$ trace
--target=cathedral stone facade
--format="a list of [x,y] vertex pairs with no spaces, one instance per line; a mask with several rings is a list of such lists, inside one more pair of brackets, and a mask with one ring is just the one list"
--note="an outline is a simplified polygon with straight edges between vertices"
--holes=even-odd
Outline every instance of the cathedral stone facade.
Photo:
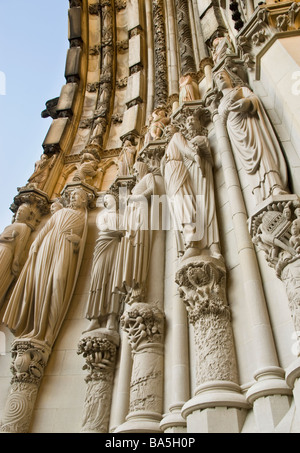
[[42,145],[41,156],[27,182],[22,180],[10,207],[15,217],[0,235],[1,368],[0,432],[10,433],[300,433],[300,61],[300,1],[213,0],[70,0],[65,79],[59,97],[47,101],[42,116],[53,120]]

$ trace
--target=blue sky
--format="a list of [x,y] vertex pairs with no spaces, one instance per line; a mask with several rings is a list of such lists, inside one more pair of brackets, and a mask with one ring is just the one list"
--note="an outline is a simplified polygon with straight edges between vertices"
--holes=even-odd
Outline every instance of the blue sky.
[[51,123],[52,118],[42,119],[41,114],[47,100],[59,96],[61,88],[65,83],[64,73],[67,49],[69,48],[68,35],[68,16],[69,0],[0,0],[0,232],[12,221],[12,213],[9,208],[17,192],[17,187],[24,186],[33,171],[35,163],[43,152],[42,144]]

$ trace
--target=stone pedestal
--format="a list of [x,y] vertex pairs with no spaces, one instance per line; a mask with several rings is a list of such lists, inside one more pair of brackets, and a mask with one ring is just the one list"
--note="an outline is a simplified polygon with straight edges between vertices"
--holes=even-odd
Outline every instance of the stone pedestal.
[[116,353],[119,342],[119,336],[117,332],[111,331],[104,329],[98,329],[87,333],[82,336],[79,342],[78,349],[78,354],[82,354],[87,361],[83,368],[89,371],[86,378],[87,386],[81,433],[107,433],[109,425],[114,375]]
[[7,433],[28,433],[29,431],[33,412],[39,388],[51,350],[44,343],[34,340],[16,340],[12,345],[12,364],[11,368],[13,376],[11,383],[11,387],[6,404],[0,425],[0,431]]

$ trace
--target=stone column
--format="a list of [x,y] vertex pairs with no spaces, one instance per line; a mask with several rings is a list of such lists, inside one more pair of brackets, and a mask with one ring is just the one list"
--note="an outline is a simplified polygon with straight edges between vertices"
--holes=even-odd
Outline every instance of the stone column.
[[185,306],[179,296],[172,300],[173,308],[172,306],[171,337],[172,346],[171,355],[171,370],[172,381],[167,383],[167,387],[166,391],[169,391],[172,396],[168,412],[164,416],[160,425],[162,430],[166,433],[181,433],[186,432],[186,420],[182,417],[181,412],[183,406],[190,396],[189,348],[187,315]]
[[115,42],[115,35],[114,31],[115,25],[115,18],[112,3],[107,0],[100,0],[101,28],[101,45],[90,49],[90,55],[96,55],[100,53],[101,57],[101,71],[99,83],[99,91],[96,109],[94,113],[94,120],[91,135],[89,141],[92,144],[96,146],[101,150],[103,146],[109,120],[109,115],[111,111],[111,98],[113,97],[115,73],[115,60],[116,58],[114,50]]
[[87,386],[81,433],[108,433],[111,405],[115,364],[117,348],[119,344],[119,334],[111,332],[101,329],[89,332],[81,337],[78,347],[78,354],[82,354],[86,360],[86,364],[82,367],[88,371],[88,375],[86,378]]
[[168,42],[168,46],[167,50],[168,54],[169,80],[169,98],[172,103],[172,109],[173,111],[177,109],[179,105],[179,90],[178,51],[177,53],[178,46],[176,30],[176,12],[174,6],[173,0],[166,0],[166,11],[167,19],[166,23]]
[[147,96],[147,100],[146,121],[152,113],[154,107],[155,87],[154,50],[154,34],[153,30],[154,26],[152,16],[152,0],[146,0],[145,3],[146,27],[147,45]]
[[161,310],[147,303],[135,303],[126,310],[121,319],[121,325],[123,329],[127,334],[132,350],[133,363],[130,388],[130,394],[129,413],[126,418],[126,422],[116,429],[115,433],[143,432],[154,433],[161,433],[160,422],[162,417],[163,403],[163,344],[164,316]]
[[41,383],[45,368],[47,364],[51,349],[42,342],[35,340],[24,340],[20,339],[13,342],[12,347],[12,364],[11,368],[13,376],[11,383],[11,387],[6,404],[0,425],[0,431],[7,433],[28,433],[30,428],[31,421],[39,388]]
[[[198,256],[183,261],[176,275],[176,281],[179,287],[179,292],[186,305],[189,321],[194,327],[194,336],[196,360],[196,385],[195,396],[182,407],[182,416],[187,419],[187,432],[220,432],[229,432],[236,433],[240,432],[246,414],[246,410],[249,406],[239,387],[233,335],[231,324],[231,317],[226,295],[226,271],[223,259],[217,259],[207,256]],[[224,420],[224,408],[226,408],[226,420]]]
[[129,344],[126,332],[121,331],[120,350],[119,367],[115,374],[115,384],[113,392],[113,396],[111,413],[110,424],[110,432],[115,432],[116,428],[124,423],[129,410],[130,385],[132,366],[131,348]]
[[249,323],[253,333],[254,346],[256,362],[256,370],[254,374],[255,382],[248,391],[247,396],[248,402],[254,405],[254,411],[258,425],[263,431],[265,416],[265,411],[270,409],[272,413],[279,412],[284,415],[285,409],[281,403],[285,399],[281,396],[289,395],[291,391],[284,380],[284,371],[279,365],[278,359],[267,308],[260,274],[256,256],[248,229],[247,220],[247,214],[231,147],[226,128],[219,114],[214,110],[213,121],[228,195],[240,262],[242,276],[245,292],[245,301],[249,315]]
[[191,31],[190,20],[188,6],[186,0],[175,0],[175,6],[177,14],[178,30],[178,35],[180,55],[180,59],[181,75],[185,75],[188,73],[197,73],[196,69],[192,38]]
[[277,276],[283,283],[285,287],[290,311],[293,321],[295,330],[294,335],[295,342],[292,348],[293,352],[297,358],[286,370],[286,379],[288,384],[293,390],[296,406],[300,409],[300,311],[300,250],[299,246],[300,242],[300,200],[298,196],[293,194],[280,195],[273,196],[264,203],[251,218],[250,229],[253,241],[259,249],[263,250],[267,261],[270,267],[274,268]]
[[162,0],[153,0],[152,4],[153,6],[153,13],[154,35],[154,49],[155,71],[155,86],[154,109],[158,107],[165,107],[167,103],[168,95],[167,59],[166,46],[165,26],[164,9],[164,5]]

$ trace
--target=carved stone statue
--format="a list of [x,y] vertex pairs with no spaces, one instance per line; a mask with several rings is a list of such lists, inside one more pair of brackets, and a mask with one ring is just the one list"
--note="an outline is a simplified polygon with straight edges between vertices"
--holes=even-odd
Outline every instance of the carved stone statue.
[[35,339],[45,342],[48,346],[52,347],[67,311],[79,268],[85,241],[87,218],[87,196],[83,189],[77,187],[71,192],[69,206],[61,209],[54,213],[39,233],[31,246],[28,258],[25,264],[9,301],[2,321],[11,329],[15,336],[30,340]]
[[44,187],[51,169],[52,169],[55,162],[57,156],[55,154],[51,157],[45,154],[42,154],[39,160],[35,163],[35,167],[34,172],[30,178],[29,177],[27,186],[31,186],[38,189],[43,190]]
[[154,141],[160,139],[163,134],[165,127],[169,124],[170,120],[165,110],[161,108],[156,108],[158,109],[155,109],[151,116],[150,120],[149,129],[145,137],[145,144],[149,143],[149,141]]
[[196,221],[196,198],[193,190],[190,176],[187,168],[184,163],[183,157],[178,146],[179,142],[185,143],[185,139],[180,132],[176,132],[171,139],[161,163],[161,171],[164,178],[165,184],[170,210],[174,223],[174,228],[177,245],[177,251],[179,255],[183,254],[186,248],[191,242],[190,236],[192,229],[191,225],[195,225]]
[[131,302],[136,301],[141,302],[144,295],[145,285],[149,264],[151,250],[150,199],[151,195],[155,194],[155,173],[149,173],[147,164],[137,161],[134,165],[134,172],[137,179],[137,184],[133,189],[124,213],[124,226],[125,234],[121,242],[120,254],[123,258],[119,263],[119,268],[116,274],[115,288],[126,293]]
[[213,40],[212,45],[212,57],[215,64],[219,63],[225,56],[231,53],[234,53],[234,49],[230,40],[228,36],[224,36],[222,37],[217,37]]
[[191,101],[195,100],[199,98],[198,93],[194,92],[196,91],[194,85],[193,80],[191,75],[187,74],[187,75],[181,77],[179,81],[180,94],[179,95],[179,102],[180,106],[183,102],[187,101]]
[[300,219],[298,218],[294,220],[291,227],[291,233],[292,235],[290,239],[290,243],[291,245],[295,250],[297,254],[300,254]]
[[250,185],[257,204],[271,196],[286,193],[287,179],[286,165],[279,144],[261,103],[251,90],[244,86],[236,85],[229,74],[225,69],[216,74],[215,81],[218,88],[223,94],[219,107],[219,113],[224,119],[227,125],[228,134],[234,151],[239,157],[248,177]]
[[98,116],[94,121],[92,133],[91,134],[90,143],[101,147],[103,144],[103,137],[105,133],[107,124],[107,120],[104,118],[100,116]]
[[94,155],[88,152],[83,152],[80,162],[73,178],[74,181],[79,181],[84,182],[90,185],[93,185],[94,180],[96,177],[98,173],[99,160],[96,159]]
[[123,147],[118,160],[118,176],[124,176],[131,175],[132,173],[136,151],[136,147],[129,141],[131,140],[125,140]]
[[178,231],[182,231],[184,242],[177,233],[178,254],[182,254],[189,248],[195,248],[204,253],[215,255],[219,255],[219,237],[216,214],[212,168],[212,160],[210,148],[207,137],[199,134],[202,125],[196,115],[191,115],[186,120],[186,131],[185,136],[180,132],[175,133],[169,143],[162,164],[167,194]]
[[32,212],[29,204],[22,204],[18,209],[16,214],[14,223],[6,227],[0,236],[0,307],[2,307],[6,294],[10,286],[14,279],[18,274],[20,269],[20,259],[29,238],[31,232],[31,228],[26,222],[32,218]]
[[61,203],[58,199],[53,201],[50,207],[50,211],[52,215],[56,212],[64,207],[62,203]]
[[116,320],[120,310],[120,294],[113,293],[114,273],[118,250],[123,232],[119,229],[123,227],[120,224],[121,218],[117,209],[117,201],[114,195],[106,193],[104,197],[104,202],[105,210],[101,212],[97,220],[97,224],[99,229],[99,234],[95,245],[92,270],[91,283],[88,301],[86,318],[90,320],[91,322],[87,330],[88,331],[103,327],[108,329],[117,330],[117,324]]

